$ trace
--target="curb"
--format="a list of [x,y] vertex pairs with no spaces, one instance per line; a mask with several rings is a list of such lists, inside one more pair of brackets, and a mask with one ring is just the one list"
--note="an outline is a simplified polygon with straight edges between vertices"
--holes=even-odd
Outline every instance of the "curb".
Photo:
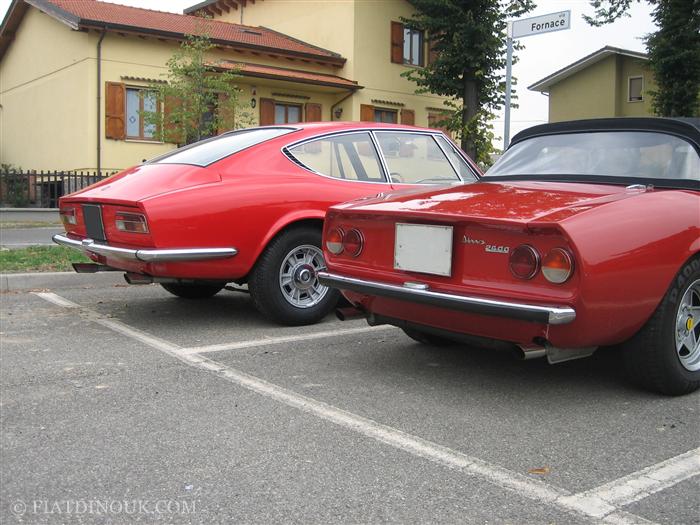
[[80,274],[72,272],[46,272],[42,273],[34,273],[0,274],[0,293],[12,292],[36,289],[51,288],[51,289],[62,288],[81,288],[86,286],[103,287],[112,286],[116,284],[125,284],[123,272],[104,272],[92,274]]

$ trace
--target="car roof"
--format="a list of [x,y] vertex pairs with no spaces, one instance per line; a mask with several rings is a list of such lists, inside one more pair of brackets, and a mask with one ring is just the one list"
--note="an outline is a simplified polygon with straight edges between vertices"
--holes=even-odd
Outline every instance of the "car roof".
[[513,138],[511,146],[519,142],[532,137],[556,134],[583,132],[624,131],[654,131],[677,135],[693,143],[697,149],[700,149],[700,118],[673,118],[651,117],[631,117],[627,118],[609,118],[577,120],[537,125],[520,132]]
[[401,124],[396,124],[372,122],[344,121],[333,121],[329,122],[322,122],[300,123],[280,125],[273,127],[287,127],[300,130],[319,132],[325,132],[341,130],[358,129],[385,129],[429,131],[435,133],[441,133],[440,130]]

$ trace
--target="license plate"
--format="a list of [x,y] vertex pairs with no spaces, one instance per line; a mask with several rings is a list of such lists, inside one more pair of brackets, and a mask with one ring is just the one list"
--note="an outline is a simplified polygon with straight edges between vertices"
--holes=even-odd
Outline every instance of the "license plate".
[[83,216],[86,228],[87,237],[97,241],[106,241],[101,211],[101,207],[98,205],[92,205],[84,204],[82,206]]
[[406,271],[411,271],[444,276],[451,276],[453,234],[453,228],[449,226],[423,225],[415,224],[397,223],[395,233],[394,268]]

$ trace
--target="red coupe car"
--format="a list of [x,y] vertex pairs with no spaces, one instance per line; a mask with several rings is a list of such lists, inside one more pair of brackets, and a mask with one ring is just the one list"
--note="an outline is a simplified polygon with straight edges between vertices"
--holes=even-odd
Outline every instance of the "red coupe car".
[[700,387],[700,119],[631,118],[590,120],[537,126],[518,134],[504,156],[476,183],[449,188],[412,191],[331,207],[325,221],[324,246],[328,270],[320,274],[321,283],[341,289],[357,311],[342,310],[340,316],[364,315],[371,324],[389,323],[400,327],[411,337],[422,342],[461,341],[515,344],[525,357],[547,356],[551,364],[590,355],[599,347],[624,343],[625,360],[634,379],[650,389],[669,394],[685,394]]
[[254,128],[230,132],[174,151],[60,199],[60,214],[67,234],[53,236],[56,243],[83,251],[96,263],[75,265],[78,272],[124,270],[129,284],[160,283],[168,292],[184,298],[208,298],[230,283],[247,284],[255,306],[266,316],[285,324],[303,324],[316,322],[334,308],[340,294],[318,283],[317,272],[326,267],[321,250],[322,223],[329,205],[409,185],[426,184],[453,184],[477,180],[479,169],[440,131],[385,124],[337,122]]

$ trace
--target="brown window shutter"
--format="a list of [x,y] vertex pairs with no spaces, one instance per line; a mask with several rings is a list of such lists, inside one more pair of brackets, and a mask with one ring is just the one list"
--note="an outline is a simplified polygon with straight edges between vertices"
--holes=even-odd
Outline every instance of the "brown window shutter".
[[414,110],[405,109],[401,109],[401,124],[407,125],[411,125],[411,126],[415,125],[415,114]]
[[402,64],[404,59],[403,55],[404,37],[404,24],[392,21],[391,24],[391,62]]
[[216,134],[221,134],[234,128],[234,109],[228,105],[229,99],[229,95],[225,93],[220,93],[218,96],[218,103],[217,108],[219,120],[219,127]]
[[364,122],[374,122],[374,106],[370,105],[361,104],[360,109],[360,120]]
[[433,63],[437,60],[438,54],[435,48],[436,41],[432,39],[428,41],[428,59],[427,64],[429,65]]
[[125,86],[123,83],[109,82],[105,82],[105,135],[107,139],[125,140]]
[[171,96],[167,96],[164,101],[164,141],[169,143],[182,144],[185,142],[184,134],[181,126],[176,122],[171,121],[171,116],[174,109],[181,104],[180,100]]
[[317,103],[305,103],[305,122],[318,122],[322,121],[322,105]]
[[260,118],[259,125],[263,126],[266,125],[273,125],[275,122],[275,109],[274,100],[272,99],[260,98]]

